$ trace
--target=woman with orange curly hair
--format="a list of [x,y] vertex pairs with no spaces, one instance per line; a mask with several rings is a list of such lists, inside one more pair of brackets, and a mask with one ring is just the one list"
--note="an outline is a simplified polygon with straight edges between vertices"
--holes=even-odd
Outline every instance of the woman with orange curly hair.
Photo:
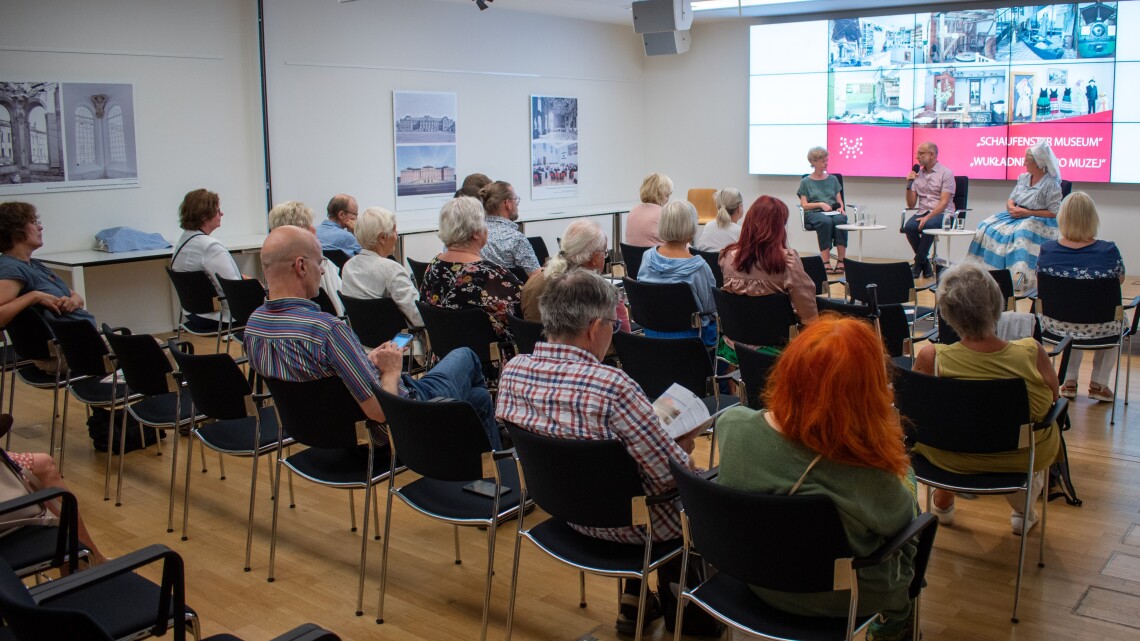
[[[767,410],[755,411],[736,407],[723,415],[716,426],[721,460],[718,483],[741,490],[777,494],[825,495],[834,501],[855,556],[869,555],[917,516],[916,486],[903,443],[903,432],[892,403],[884,349],[872,326],[861,320],[829,314],[820,317],[787,345],[772,371],[764,395]],[[859,570],[859,615],[881,612],[885,619],[872,624],[866,639],[877,641],[911,638],[913,606],[907,591],[913,576],[914,545],[907,544],[885,564]],[[849,597],[846,592],[793,594],[753,587],[753,591],[767,604],[795,615],[846,617]]]

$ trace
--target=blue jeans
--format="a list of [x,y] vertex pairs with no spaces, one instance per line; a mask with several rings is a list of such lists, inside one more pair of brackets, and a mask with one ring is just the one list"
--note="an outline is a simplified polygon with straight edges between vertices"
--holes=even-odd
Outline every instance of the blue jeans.
[[[912,216],[905,224],[904,230],[908,240],[915,254],[914,263],[920,266],[929,265],[929,253],[935,237],[924,233],[918,227],[918,219],[920,215],[925,215],[924,211]],[[943,215],[931,216],[922,229],[942,229]]]
[[492,448],[496,450],[502,449],[498,426],[495,420],[493,403],[482,372],[482,364],[474,352],[468,348],[459,348],[449,353],[420,379],[415,379],[403,374],[403,382],[410,390],[414,390],[417,399],[425,401],[437,398],[447,398],[467,402],[473,406],[483,425]]

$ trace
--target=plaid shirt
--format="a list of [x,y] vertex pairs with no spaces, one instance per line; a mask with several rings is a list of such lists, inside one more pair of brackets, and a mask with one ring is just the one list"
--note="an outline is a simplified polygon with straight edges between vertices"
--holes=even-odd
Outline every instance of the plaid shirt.
[[486,221],[488,229],[488,240],[481,252],[482,258],[508,269],[519,266],[529,274],[540,267],[532,245],[518,229],[517,223],[498,216],[487,216]]
[[[651,404],[637,384],[621,370],[603,365],[588,351],[570,345],[539,342],[531,355],[520,355],[511,359],[504,367],[499,384],[496,417],[537,433],[561,438],[584,439],[619,439],[637,463],[646,494],[660,494],[675,487],[667,462],[670,456],[687,464],[689,457],[659,423]],[[654,540],[669,540],[681,537],[679,518],[675,505],[653,506]],[[589,536],[614,541],[639,544],[645,541],[640,527],[610,528],[590,528],[572,525],[577,530]]]

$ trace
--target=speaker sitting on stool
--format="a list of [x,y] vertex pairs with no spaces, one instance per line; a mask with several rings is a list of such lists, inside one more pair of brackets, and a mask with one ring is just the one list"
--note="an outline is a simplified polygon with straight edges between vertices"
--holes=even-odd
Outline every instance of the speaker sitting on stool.
[[646,54],[651,56],[658,55],[666,55],[682,53],[689,51],[691,43],[689,31],[665,31],[667,32],[649,33],[643,34],[644,45]]

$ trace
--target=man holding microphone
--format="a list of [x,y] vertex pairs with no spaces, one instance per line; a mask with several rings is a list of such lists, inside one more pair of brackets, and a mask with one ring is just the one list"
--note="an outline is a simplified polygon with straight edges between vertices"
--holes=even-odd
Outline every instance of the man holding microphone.
[[916,158],[918,162],[907,176],[906,204],[908,209],[918,209],[905,224],[903,229],[915,254],[914,263],[911,268],[913,277],[933,277],[933,270],[929,258],[929,253],[935,237],[923,233],[923,229],[935,229],[941,227],[944,212],[953,200],[955,189],[954,175],[951,170],[937,161],[938,149],[934,143],[924,141],[917,149]]

